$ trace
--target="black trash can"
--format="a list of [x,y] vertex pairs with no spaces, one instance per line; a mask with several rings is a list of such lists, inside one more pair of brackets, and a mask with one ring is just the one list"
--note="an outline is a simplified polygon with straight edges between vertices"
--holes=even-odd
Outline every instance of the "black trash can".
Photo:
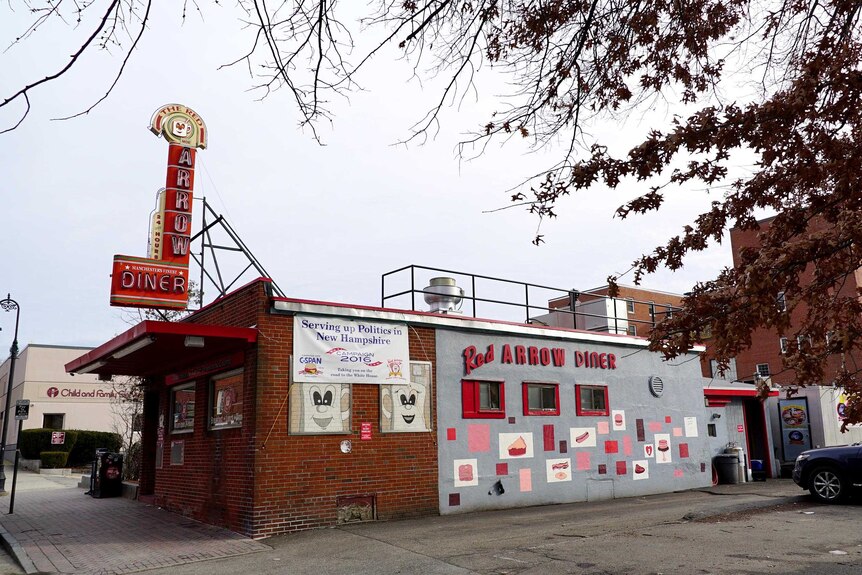
[[714,463],[717,472],[718,478],[720,484],[739,484],[739,479],[738,465],[739,461],[737,454],[729,454],[725,453],[715,456]]
[[97,468],[95,476],[95,484],[92,491],[92,496],[97,498],[114,497],[122,496],[123,455],[118,453],[101,453],[97,459]]

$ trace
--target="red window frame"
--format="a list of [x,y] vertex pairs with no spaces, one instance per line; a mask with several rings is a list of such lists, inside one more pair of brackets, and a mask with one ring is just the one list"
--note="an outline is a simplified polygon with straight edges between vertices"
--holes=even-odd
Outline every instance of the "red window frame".
[[[530,381],[524,381],[522,385],[523,414],[526,416],[560,416],[560,407],[559,384],[550,382]],[[530,386],[547,387],[553,387],[555,396],[555,409],[534,409],[532,411],[529,407],[529,396],[528,392]]]
[[[609,416],[610,410],[608,395],[608,387],[603,385],[583,384],[575,384],[576,406],[576,414],[579,416]],[[604,396],[605,410],[591,410],[583,409],[581,403],[581,388],[599,389],[603,390]]]
[[[503,380],[466,379],[462,381],[462,418],[469,418],[502,419],[506,417],[505,404],[505,385]],[[500,409],[482,409],[480,406],[480,384],[489,383],[498,384]]]

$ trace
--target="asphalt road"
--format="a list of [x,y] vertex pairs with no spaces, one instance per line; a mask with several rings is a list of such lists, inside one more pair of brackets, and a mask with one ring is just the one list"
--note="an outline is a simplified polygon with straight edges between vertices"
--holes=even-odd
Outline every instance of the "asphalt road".
[[264,540],[273,550],[240,557],[177,566],[146,572],[160,575],[257,573],[302,575],[341,574],[460,574],[475,573],[492,575],[619,574],[725,574],[758,573],[853,575],[862,572],[862,503],[856,501],[835,507],[815,504],[803,492],[785,484],[781,493],[746,493],[742,486],[732,494],[687,492],[595,503],[552,506],[401,521],[368,523],[282,536]]

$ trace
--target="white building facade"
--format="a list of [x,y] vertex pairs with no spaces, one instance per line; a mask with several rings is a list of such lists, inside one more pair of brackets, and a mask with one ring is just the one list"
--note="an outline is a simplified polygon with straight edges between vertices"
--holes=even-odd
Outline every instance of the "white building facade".
[[[123,426],[114,398],[116,394],[110,381],[100,381],[96,375],[71,375],[65,372],[64,365],[92,348],[82,347],[29,344],[20,352],[16,363],[10,403],[10,412],[14,414],[16,400],[26,399],[30,401],[29,417],[22,425],[22,429],[48,428],[61,430],[70,429],[115,432],[122,432]],[[10,358],[7,358],[0,367],[0,411],[5,408],[7,391],[9,384]],[[14,418],[2,413],[0,419],[8,426],[7,435],[8,453],[14,453],[14,447],[17,443],[17,423]]]

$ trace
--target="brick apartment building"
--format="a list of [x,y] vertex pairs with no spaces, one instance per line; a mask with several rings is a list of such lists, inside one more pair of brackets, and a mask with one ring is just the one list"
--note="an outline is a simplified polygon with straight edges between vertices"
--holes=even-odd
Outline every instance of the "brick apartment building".
[[452,315],[299,300],[272,296],[269,280],[259,279],[175,323],[145,321],[66,365],[69,372],[146,377],[141,498],[185,515],[256,537],[346,522],[635,496],[708,486],[712,481],[711,460],[737,437],[735,428],[716,424],[739,390],[712,388],[705,407],[706,385],[694,355],[670,363],[647,351],[643,337],[507,322]]
[[[789,465],[800,452],[812,447],[844,444],[862,440],[862,428],[855,426],[843,434],[839,431],[842,423],[839,412],[844,400],[842,390],[832,386],[831,382],[825,380],[821,385],[801,389],[791,396],[786,393],[788,389],[797,390],[793,383],[793,372],[784,369],[783,354],[788,345],[788,339],[779,335],[775,329],[758,329],[753,333],[751,347],[735,357],[738,376],[741,380],[752,381],[756,378],[770,378],[772,384],[781,388],[781,399],[770,399],[770,417],[776,442],[776,457]],[[731,229],[730,236],[734,265],[739,266],[741,251],[746,248],[756,248],[760,247],[759,230]],[[790,311],[783,293],[776,291],[776,304],[791,313],[790,334],[794,333],[809,310],[803,302]],[[858,273],[847,277],[838,295],[854,298],[862,286]],[[842,358],[834,356],[828,360],[827,373],[836,371]],[[808,269],[801,276],[800,280],[803,284],[812,280],[812,270]],[[767,230],[774,218],[769,218],[758,222],[761,230]],[[862,358],[854,354],[845,360],[859,362]],[[796,414],[804,413],[804,417],[783,416],[792,412]]]

